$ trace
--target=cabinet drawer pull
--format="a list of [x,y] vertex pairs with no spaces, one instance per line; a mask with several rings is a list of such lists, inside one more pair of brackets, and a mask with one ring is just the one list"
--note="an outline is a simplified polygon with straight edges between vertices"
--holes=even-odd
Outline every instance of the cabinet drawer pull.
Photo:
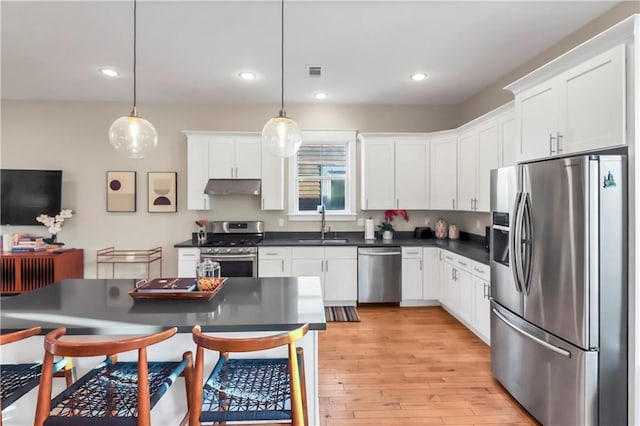
[[549,134],[549,154],[552,155],[556,153],[556,152],[553,148],[553,142],[556,138],[551,134]]
[[264,255],[269,256],[275,256],[279,254],[276,252],[267,252],[265,253],[264,254]]

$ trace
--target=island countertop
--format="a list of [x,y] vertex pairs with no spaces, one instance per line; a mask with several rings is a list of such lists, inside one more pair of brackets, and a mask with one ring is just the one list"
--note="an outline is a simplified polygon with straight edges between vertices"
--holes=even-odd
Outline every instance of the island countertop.
[[67,327],[67,334],[81,335],[104,334],[133,334],[152,333],[168,327],[177,327],[179,333],[190,333],[194,325],[201,325],[204,332],[234,332],[279,331],[291,329],[306,323],[310,324],[310,330],[325,330],[326,324],[320,281],[318,277],[289,277],[285,278],[229,278],[222,289],[210,301],[194,300],[135,300],[127,293],[135,286],[135,279],[68,279],[28,293],[0,299],[0,331],[4,333],[41,325],[44,333],[61,326]]

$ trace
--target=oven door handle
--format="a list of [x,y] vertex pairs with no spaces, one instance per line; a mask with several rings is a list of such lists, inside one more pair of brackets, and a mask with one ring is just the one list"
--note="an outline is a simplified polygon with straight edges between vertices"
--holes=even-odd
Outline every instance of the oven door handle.
[[203,254],[202,253],[201,258],[209,258],[216,261],[221,260],[245,259],[249,259],[256,258],[256,254],[240,255],[230,255],[226,256],[226,255]]

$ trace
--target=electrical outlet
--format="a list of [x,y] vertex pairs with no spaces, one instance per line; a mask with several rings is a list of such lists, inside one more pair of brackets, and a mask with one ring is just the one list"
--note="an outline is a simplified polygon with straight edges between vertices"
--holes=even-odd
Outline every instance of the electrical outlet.
[[427,217],[425,217],[424,222],[425,225],[428,226],[430,222],[430,219]]
[[284,225],[284,220],[283,218],[279,218],[278,221],[278,225],[279,227],[283,227]]
[[480,221],[478,219],[476,222],[476,229],[480,229],[481,227]]
[[357,223],[358,226],[364,226],[365,224],[365,219],[363,218],[358,218]]

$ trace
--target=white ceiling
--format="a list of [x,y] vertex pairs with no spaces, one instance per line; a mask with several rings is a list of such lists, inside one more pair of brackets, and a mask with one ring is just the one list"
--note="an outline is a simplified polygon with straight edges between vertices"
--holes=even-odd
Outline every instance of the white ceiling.
[[[457,105],[615,5],[615,1],[397,1],[329,1],[288,0],[285,4],[285,103],[317,103],[415,105]],[[269,104],[280,103],[280,3],[271,1],[140,1],[138,5],[138,104],[152,101]],[[2,99],[132,101],[133,1],[13,1],[1,0],[1,79]],[[121,77],[109,80],[96,71],[106,65],[121,71]],[[324,66],[324,75],[317,80],[306,76],[306,65]],[[430,78],[419,83],[410,81],[409,75],[418,70],[427,72]],[[255,71],[259,77],[253,81],[242,81],[236,75],[243,70]],[[323,102],[313,99],[312,94],[320,90],[328,92],[329,98]]]

